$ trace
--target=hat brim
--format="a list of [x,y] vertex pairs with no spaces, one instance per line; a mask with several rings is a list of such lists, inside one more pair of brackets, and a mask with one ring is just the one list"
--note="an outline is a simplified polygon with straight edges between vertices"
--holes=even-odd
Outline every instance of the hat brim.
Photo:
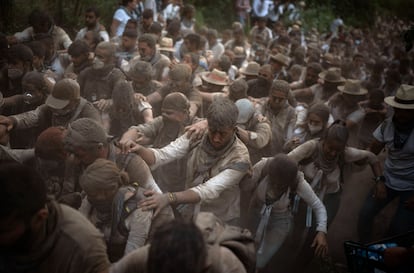
[[69,100],[64,100],[58,99],[54,97],[51,95],[50,94],[46,100],[45,104],[50,107],[58,110],[62,109],[67,106],[70,102]]
[[257,73],[253,73],[246,71],[247,70],[243,67],[239,69],[239,73],[240,73],[244,75],[253,76],[258,76],[258,71]]
[[275,56],[271,55],[270,58],[272,61],[277,62],[283,65],[284,66],[288,66],[289,64],[290,63],[286,63],[286,62],[274,57]]
[[393,107],[403,109],[414,109],[414,104],[405,104],[399,103],[395,101],[395,96],[388,96],[390,97],[386,97],[384,100],[387,104]]
[[229,83],[227,79],[225,82],[217,81],[208,77],[209,73],[212,73],[210,72],[204,72],[200,73],[201,78],[205,81],[209,83],[221,86],[227,86]]
[[347,94],[354,95],[364,95],[368,93],[368,90],[364,88],[361,88],[357,91],[359,92],[351,92],[347,90],[344,87],[346,86],[338,86],[337,89],[342,92]]
[[161,47],[157,49],[160,51],[175,52],[175,49],[173,48]]
[[345,78],[341,76],[340,78],[334,81],[330,80],[328,80],[325,78],[326,74],[326,72],[322,72],[318,74],[319,78],[325,81],[326,82],[336,83],[345,82],[346,80]]

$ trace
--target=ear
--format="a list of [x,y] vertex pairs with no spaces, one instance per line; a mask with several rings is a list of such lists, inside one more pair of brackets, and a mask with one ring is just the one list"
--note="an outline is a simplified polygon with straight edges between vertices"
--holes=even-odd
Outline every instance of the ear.
[[49,213],[47,207],[45,206],[36,212],[34,216],[32,217],[31,224],[32,228],[33,228],[36,230],[42,227],[43,225],[46,221],[49,215]]

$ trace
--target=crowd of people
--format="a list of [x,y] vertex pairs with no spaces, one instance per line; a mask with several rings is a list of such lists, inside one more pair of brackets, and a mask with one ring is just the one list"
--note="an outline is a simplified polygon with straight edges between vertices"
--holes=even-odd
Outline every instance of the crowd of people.
[[[217,30],[206,26],[196,27],[195,7],[182,1],[152,1],[122,0],[108,29],[101,23],[99,10],[95,7],[85,8],[85,26],[72,37],[56,24],[46,11],[35,9],[28,17],[29,27],[12,35],[0,35],[0,245],[0,272],[226,272],[305,272],[313,257],[329,257],[327,234],[340,206],[344,182],[350,179],[349,172],[357,172],[369,165],[372,171],[372,189],[360,209],[357,225],[360,242],[371,243],[375,217],[388,204],[398,198],[398,204],[386,236],[402,234],[414,229],[414,53],[401,38],[411,23],[396,19],[378,18],[372,27],[362,29],[346,25],[339,16],[323,34],[303,25],[302,14],[307,5],[302,1],[235,1],[236,21],[226,30]],[[386,261],[392,267],[407,266],[414,249],[397,247],[386,250]]]

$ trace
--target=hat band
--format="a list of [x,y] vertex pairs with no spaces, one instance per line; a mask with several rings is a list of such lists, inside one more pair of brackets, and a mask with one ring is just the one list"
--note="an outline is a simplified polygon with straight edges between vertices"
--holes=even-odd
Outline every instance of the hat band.
[[414,104],[414,100],[403,100],[399,98],[395,97],[394,96],[394,101],[401,104]]
[[210,73],[207,78],[210,78],[208,79],[213,80],[221,82],[227,82],[225,81],[227,80],[222,77],[218,75],[214,74],[212,74]]

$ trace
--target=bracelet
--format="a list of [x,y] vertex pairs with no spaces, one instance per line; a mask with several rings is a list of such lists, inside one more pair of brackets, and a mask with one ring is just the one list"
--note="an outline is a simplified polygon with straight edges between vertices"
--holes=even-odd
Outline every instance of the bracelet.
[[175,193],[168,192],[167,195],[168,195],[169,203],[172,204],[176,203],[177,201],[177,197]]
[[378,184],[380,182],[385,182],[385,177],[383,175],[379,175],[381,176],[378,176],[372,179],[376,182],[374,183]]

